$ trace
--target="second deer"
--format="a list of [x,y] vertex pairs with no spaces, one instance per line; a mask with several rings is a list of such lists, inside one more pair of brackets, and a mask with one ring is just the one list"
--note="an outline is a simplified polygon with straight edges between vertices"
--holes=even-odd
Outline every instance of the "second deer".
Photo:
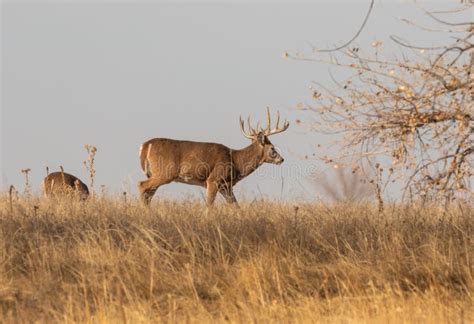
[[46,176],[43,181],[43,187],[44,193],[46,197],[73,196],[77,196],[83,200],[87,199],[89,195],[89,191],[87,186],[81,180],[74,176],[65,172],[61,171],[59,172],[54,172]]

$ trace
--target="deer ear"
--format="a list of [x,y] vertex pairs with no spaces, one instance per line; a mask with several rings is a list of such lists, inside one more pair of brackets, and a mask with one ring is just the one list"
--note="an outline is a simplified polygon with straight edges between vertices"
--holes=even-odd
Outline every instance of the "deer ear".
[[257,138],[257,142],[258,142],[263,145],[265,142],[265,136],[261,131],[259,134],[258,132]]

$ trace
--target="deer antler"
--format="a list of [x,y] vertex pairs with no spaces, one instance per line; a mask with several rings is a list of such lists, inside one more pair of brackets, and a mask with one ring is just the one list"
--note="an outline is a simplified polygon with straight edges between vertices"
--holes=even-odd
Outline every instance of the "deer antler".
[[244,136],[245,137],[252,140],[256,139],[257,133],[250,125],[250,117],[248,117],[248,132],[245,131],[245,123],[241,116],[240,117],[240,121],[241,131]]
[[271,129],[271,118],[270,114],[269,107],[267,107],[267,126],[265,129],[261,128],[259,123],[257,123],[257,127],[255,129],[251,126],[250,117],[248,117],[247,122],[248,131],[245,131],[245,125],[244,120],[240,116],[241,133],[247,138],[252,140],[256,139],[256,138],[259,133],[263,133],[266,136],[268,136],[280,133],[286,130],[289,126],[289,122],[285,120],[284,124],[282,128],[279,127],[280,117],[279,112],[277,112],[277,122],[275,128]]
[[286,130],[289,126],[289,123],[286,119],[281,129],[279,126],[280,119],[280,115],[278,111],[277,112],[277,121],[275,127],[276,128],[271,129],[271,119],[270,114],[269,107],[267,107],[267,126],[265,130],[262,129],[263,132],[265,136],[269,136],[280,133]]

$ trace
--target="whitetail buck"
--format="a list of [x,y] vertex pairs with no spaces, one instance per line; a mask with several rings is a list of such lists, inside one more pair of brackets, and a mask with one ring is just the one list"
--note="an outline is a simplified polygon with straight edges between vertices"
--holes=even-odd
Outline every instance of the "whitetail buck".
[[74,176],[70,174],[63,172],[54,172],[49,174],[45,177],[43,181],[43,185],[44,193],[46,197],[60,196],[77,196],[83,200],[87,199],[89,195],[89,191],[87,186],[81,180]]
[[239,150],[230,149],[222,144],[176,140],[163,138],[151,139],[142,144],[139,152],[141,167],[149,179],[138,182],[138,188],[141,200],[148,205],[157,189],[161,186],[173,182],[177,182],[202,186],[207,188],[206,202],[208,206],[212,205],[218,191],[222,194],[228,203],[238,203],[233,193],[233,186],[239,181],[246,177],[264,163],[281,164],[284,160],[267,137],[285,131],[289,126],[289,122],[285,121],[283,127],[279,127],[280,116],[278,112],[275,128],[271,129],[270,113],[267,108],[267,126],[264,130],[257,125],[256,129],[252,128],[248,118],[248,131],[245,130],[244,121],[240,117],[240,124],[243,135],[252,141],[251,145]]

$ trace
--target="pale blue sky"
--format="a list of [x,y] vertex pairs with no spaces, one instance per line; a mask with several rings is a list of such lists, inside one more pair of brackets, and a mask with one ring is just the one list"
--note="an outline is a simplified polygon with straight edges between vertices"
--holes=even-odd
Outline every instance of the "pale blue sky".
[[[251,199],[260,195],[310,198],[314,196],[314,187],[305,180],[312,170],[326,171],[315,159],[303,160],[304,155],[314,153],[323,155],[324,150],[315,151],[315,144],[328,142],[316,134],[309,134],[293,121],[298,118],[305,120],[311,117],[297,112],[294,108],[300,102],[311,102],[309,87],[312,81],[329,84],[328,66],[282,59],[282,52],[310,51],[309,43],[319,46],[328,46],[348,40],[357,30],[367,10],[369,1],[327,1],[285,2],[257,1],[215,2],[185,1],[175,2],[153,1],[137,2],[89,1],[23,2],[2,2],[1,61],[1,188],[5,189],[11,184],[23,189],[22,168],[30,167],[33,189],[38,190],[47,166],[56,171],[60,165],[87,182],[87,173],[82,163],[86,158],[84,144],[95,144],[98,148],[96,163],[98,185],[104,184],[110,192],[121,192],[128,181],[134,194],[137,180],[144,179],[138,163],[138,150],[141,142],[154,137],[163,137],[222,143],[233,148],[245,147],[249,142],[240,134],[238,118],[251,114],[254,120],[263,119],[266,105],[279,112],[293,123],[287,132],[270,138],[286,159],[282,166],[265,165],[235,187],[239,199],[244,195]],[[425,45],[433,45],[436,39],[414,31],[396,19],[402,17],[422,19],[421,13],[408,1],[383,1],[377,1],[368,24],[357,42],[363,46],[376,39],[386,40],[389,35],[396,34]],[[202,192],[196,187],[174,184],[159,189],[158,195],[181,197]],[[456,1],[437,1],[435,5],[441,9]]]

